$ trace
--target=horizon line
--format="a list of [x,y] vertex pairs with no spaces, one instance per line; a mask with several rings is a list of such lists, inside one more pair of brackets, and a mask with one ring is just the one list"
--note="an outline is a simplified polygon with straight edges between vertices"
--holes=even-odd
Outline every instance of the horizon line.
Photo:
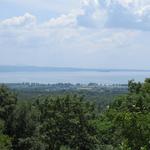
[[[4,67],[3,68],[3,69],[7,69],[9,68],[7,67],[11,67],[12,70],[14,68],[19,69],[24,68],[28,69],[26,68],[30,69],[28,68],[32,69],[30,68],[39,69],[59,69],[56,71],[61,71],[61,69],[67,70],[68,69],[72,69],[73,72],[73,70],[76,71],[128,71],[143,72],[150,72],[150,70],[146,69],[134,69],[136,68],[130,69],[128,69],[124,68],[126,69],[114,68],[93,68],[89,67],[91,68],[81,67],[77,67],[63,66],[65,67],[59,66],[43,66],[27,65],[0,65],[0,67]],[[0,68],[0,72],[1,70],[2,68]],[[5,71],[6,71],[6,70],[3,70]],[[8,71],[9,71],[8,69],[7,72]],[[31,69],[30,71],[32,71]]]

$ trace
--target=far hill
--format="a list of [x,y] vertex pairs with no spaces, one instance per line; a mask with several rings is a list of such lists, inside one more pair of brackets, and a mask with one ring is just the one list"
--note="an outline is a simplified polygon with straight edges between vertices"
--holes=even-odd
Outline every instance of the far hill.
[[47,67],[31,66],[0,66],[0,72],[81,72],[85,71],[90,72],[150,72],[150,70],[146,70],[130,69],[103,69],[87,68],[81,68],[65,67]]

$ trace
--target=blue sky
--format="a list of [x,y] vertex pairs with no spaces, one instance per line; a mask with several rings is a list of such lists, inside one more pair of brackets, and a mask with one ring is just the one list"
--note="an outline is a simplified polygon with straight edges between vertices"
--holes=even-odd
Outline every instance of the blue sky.
[[46,66],[73,67],[96,68],[119,68],[150,69],[150,58],[149,60],[150,53],[150,0],[54,0],[0,0],[0,65],[27,65]]

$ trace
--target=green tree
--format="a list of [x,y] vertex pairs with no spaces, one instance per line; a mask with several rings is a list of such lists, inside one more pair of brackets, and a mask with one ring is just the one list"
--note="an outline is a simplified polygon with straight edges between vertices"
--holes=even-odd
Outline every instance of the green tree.
[[36,130],[36,129],[38,125],[38,114],[36,110],[32,104],[33,103],[27,102],[21,102],[17,107],[15,111],[14,110],[14,115],[12,124],[13,140],[13,149],[18,150],[44,150],[44,147],[38,138],[38,133]]
[[105,145],[110,144],[116,147],[120,148],[122,143],[123,143],[122,147],[128,147],[123,149],[139,150],[144,149],[148,150],[150,147],[150,83],[150,79],[146,79],[144,83],[143,84],[132,81],[129,82],[129,94],[119,97],[115,100],[115,101],[100,119],[99,124],[100,128],[100,132],[102,136],[101,140]]
[[82,100],[82,98],[79,98],[75,96],[64,96],[66,97],[51,98],[49,97],[43,100],[38,100],[37,102],[40,113],[40,120],[41,124],[39,128],[39,130],[41,137],[42,141],[47,145],[47,149],[50,150],[60,150],[62,146],[66,146],[72,149],[81,150],[91,150],[96,148],[97,144],[97,136],[96,127],[93,122],[94,119],[96,119],[96,115],[94,105],[91,104]]
[[13,113],[15,109],[17,101],[17,98],[15,94],[14,94],[4,86],[0,86],[0,119],[3,120],[4,120],[4,128],[5,126],[4,132],[9,135],[12,135],[11,126],[13,115]]
[[8,136],[3,134],[4,126],[3,120],[2,122],[0,119],[0,150],[10,150],[11,148],[11,140],[9,136],[8,138]]

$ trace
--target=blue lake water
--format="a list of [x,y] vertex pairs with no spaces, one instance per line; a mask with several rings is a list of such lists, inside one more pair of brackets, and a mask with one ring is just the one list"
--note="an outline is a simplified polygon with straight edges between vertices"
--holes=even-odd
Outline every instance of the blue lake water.
[[144,81],[144,79],[150,77],[150,72],[12,72],[8,73],[4,72],[6,73],[0,73],[0,83],[20,83],[24,82],[49,83],[88,83],[92,82],[96,83],[107,84],[119,83],[123,84],[128,82],[128,80],[134,79],[137,81]]

